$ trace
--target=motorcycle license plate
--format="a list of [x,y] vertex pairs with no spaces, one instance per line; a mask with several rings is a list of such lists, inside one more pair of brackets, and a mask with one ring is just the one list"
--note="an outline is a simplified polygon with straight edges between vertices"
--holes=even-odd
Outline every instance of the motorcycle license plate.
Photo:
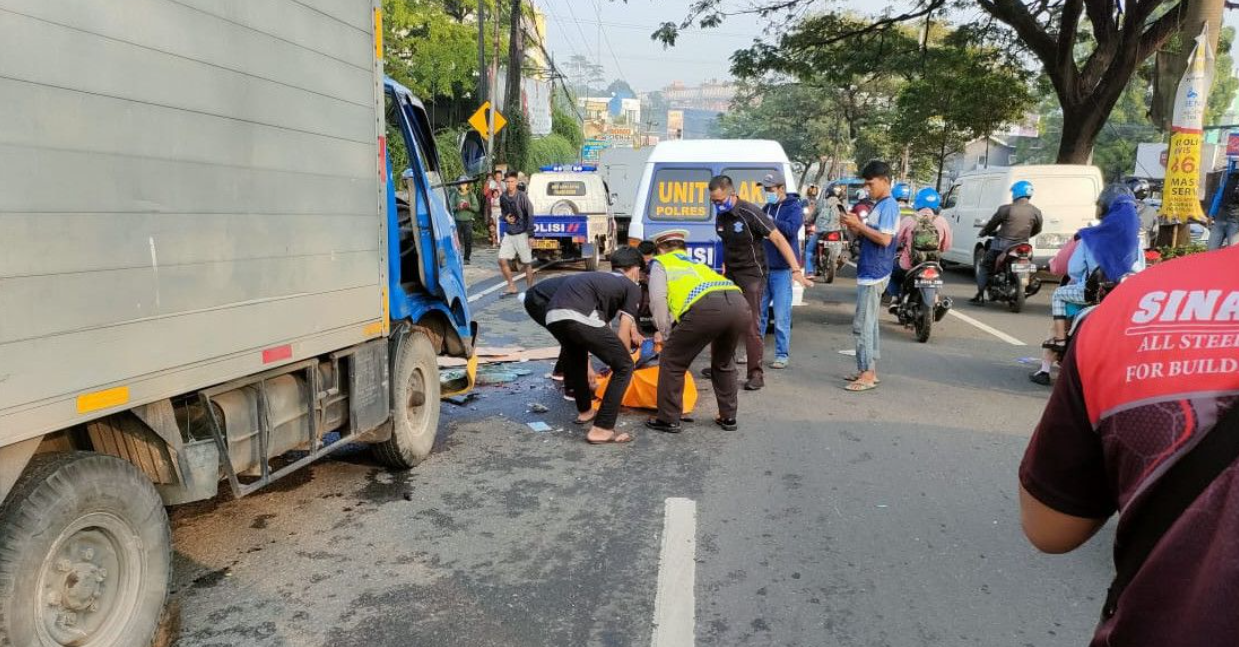
[[919,288],[932,287],[943,287],[943,279],[917,279],[915,282],[915,287]]
[[1035,266],[1030,263],[1017,263],[1012,266],[1012,272],[1019,274],[1033,274],[1035,271]]

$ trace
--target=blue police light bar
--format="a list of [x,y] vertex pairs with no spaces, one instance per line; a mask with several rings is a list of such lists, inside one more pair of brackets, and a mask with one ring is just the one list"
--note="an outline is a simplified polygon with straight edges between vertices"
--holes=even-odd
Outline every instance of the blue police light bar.
[[564,172],[565,170],[569,170],[573,172],[597,172],[597,165],[588,165],[576,164],[567,169],[562,165],[547,165],[539,168],[539,172]]

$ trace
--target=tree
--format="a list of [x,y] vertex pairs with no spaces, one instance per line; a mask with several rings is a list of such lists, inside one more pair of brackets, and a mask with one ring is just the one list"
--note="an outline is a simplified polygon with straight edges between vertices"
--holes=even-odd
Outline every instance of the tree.
[[570,57],[564,68],[572,85],[573,92],[579,96],[585,96],[591,94],[591,88],[604,82],[603,74],[604,70],[603,66],[580,54],[576,54]]
[[476,26],[465,24],[465,14],[459,14],[459,18],[448,13],[443,0],[384,0],[384,64],[386,73],[425,100],[431,100],[438,96],[450,97],[472,88],[477,74],[477,43]]
[[831,138],[831,123],[821,109],[821,100],[814,88],[794,83],[775,85],[758,83],[743,86],[733,103],[732,110],[720,116],[717,126],[718,133],[723,137],[772,139],[780,142],[795,166],[803,171],[799,183],[804,183],[808,170],[830,150]]
[[[1115,0],[1038,0],[1030,3],[1019,0],[959,0],[950,7],[975,6],[1000,23],[1001,31],[990,29],[993,37],[1006,37],[1034,58],[1053,88],[1063,114],[1063,130],[1056,161],[1063,163],[1087,163],[1102,127],[1139,65],[1166,43],[1178,30],[1185,0],[1129,0],[1121,4],[1123,12],[1117,12]],[[948,8],[948,0],[915,0],[904,13],[888,13],[857,27],[840,20],[831,28],[822,30],[806,45],[826,49],[844,42],[881,38],[903,24],[924,19],[927,23]],[[679,30],[697,24],[704,28],[720,25],[726,17],[743,13],[768,17],[799,10],[811,4],[813,0],[762,0],[738,10],[727,10],[722,0],[696,0],[684,21],[664,23],[651,37],[673,45]]]
[[637,93],[632,88],[627,81],[621,79],[617,79],[612,81],[605,91],[607,96],[613,96],[617,95],[629,97],[636,97]]

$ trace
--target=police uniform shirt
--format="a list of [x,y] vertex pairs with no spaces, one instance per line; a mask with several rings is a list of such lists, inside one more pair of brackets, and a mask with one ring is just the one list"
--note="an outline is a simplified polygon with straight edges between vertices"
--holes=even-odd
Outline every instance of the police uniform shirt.
[[749,279],[765,279],[768,267],[763,243],[776,229],[776,225],[761,209],[751,203],[737,198],[736,203],[731,210],[718,213],[716,220],[716,232],[723,244],[723,260],[728,278]]

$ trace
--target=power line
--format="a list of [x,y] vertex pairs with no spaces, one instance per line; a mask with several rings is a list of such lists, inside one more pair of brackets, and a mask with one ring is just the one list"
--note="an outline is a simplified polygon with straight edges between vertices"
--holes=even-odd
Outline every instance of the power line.
[[[617,57],[607,34],[602,30],[601,25],[599,30],[608,49],[616,66],[616,70],[619,77],[623,82],[631,88],[631,84],[627,80],[626,76],[623,72],[622,67],[619,62],[619,58]],[[597,7],[598,0],[595,1]]]
[[[621,29],[646,31],[652,33],[662,26],[637,23],[581,20],[581,23],[592,25],[602,25]],[[681,35],[692,35],[713,36],[718,35],[744,37],[750,37],[756,35],[752,33],[727,31],[712,29],[707,30],[699,29],[687,29],[679,31]],[[550,12],[546,12],[548,16],[566,18]]]

